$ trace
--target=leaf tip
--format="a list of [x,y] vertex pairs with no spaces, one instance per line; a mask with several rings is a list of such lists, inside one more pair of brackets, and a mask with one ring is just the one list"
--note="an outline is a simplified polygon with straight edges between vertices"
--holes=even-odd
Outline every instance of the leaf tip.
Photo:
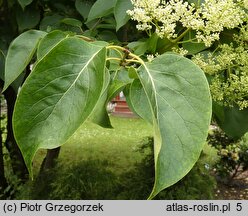
[[7,83],[5,81],[3,88],[1,92],[2,94],[9,86],[9,84],[5,84]]
[[34,179],[32,163],[34,155],[26,155],[28,156],[24,157],[24,161],[26,165],[28,171],[29,177],[32,181]]
[[153,189],[148,198],[146,199],[148,200],[152,200],[160,191],[159,192],[156,188],[156,184],[155,186],[154,184]]

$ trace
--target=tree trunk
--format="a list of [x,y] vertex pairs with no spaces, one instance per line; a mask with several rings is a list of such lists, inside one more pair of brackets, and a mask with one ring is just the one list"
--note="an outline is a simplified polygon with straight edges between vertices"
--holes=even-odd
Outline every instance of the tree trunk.
[[56,147],[58,148],[52,149],[47,150],[47,152],[46,156],[43,161],[40,169],[40,173],[41,175],[44,171],[55,167],[57,160],[58,157],[60,152],[61,147]]
[[7,136],[6,140],[5,145],[9,152],[11,160],[11,164],[13,169],[14,174],[16,174],[21,181],[25,182],[28,178],[28,171],[23,158],[20,150],[15,140],[12,125],[12,119],[14,108],[15,103],[17,95],[17,94],[14,89],[11,86],[3,93],[7,102]]

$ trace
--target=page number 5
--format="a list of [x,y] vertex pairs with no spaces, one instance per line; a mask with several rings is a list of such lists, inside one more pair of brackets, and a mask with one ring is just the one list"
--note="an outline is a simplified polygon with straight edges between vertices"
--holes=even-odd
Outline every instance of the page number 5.
[[242,203],[237,203],[236,208],[237,211],[241,211],[242,209]]

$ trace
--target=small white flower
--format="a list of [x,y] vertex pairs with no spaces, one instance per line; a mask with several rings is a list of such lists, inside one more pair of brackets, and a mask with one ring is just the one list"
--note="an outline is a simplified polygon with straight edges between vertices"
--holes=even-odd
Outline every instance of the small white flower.
[[149,54],[145,57],[147,57],[148,62],[152,62],[154,59],[155,58],[153,54]]

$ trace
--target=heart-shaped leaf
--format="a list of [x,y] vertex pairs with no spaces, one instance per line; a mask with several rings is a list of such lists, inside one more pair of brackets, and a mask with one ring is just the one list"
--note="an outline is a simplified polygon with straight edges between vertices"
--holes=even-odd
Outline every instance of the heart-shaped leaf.
[[206,139],[211,117],[211,100],[208,83],[202,70],[189,60],[181,56],[173,54],[163,54],[150,63],[143,64],[139,70],[140,80],[149,103],[152,115],[154,130],[155,176],[155,182],[153,190],[150,196],[151,199],[162,190],[174,184],[188,173],[198,159]]
[[13,124],[15,137],[23,155],[28,168],[32,176],[32,171],[31,167],[33,158],[37,150],[41,148],[51,149],[62,145],[86,119],[91,113],[101,95],[104,85],[106,49],[104,47],[95,45],[84,41],[76,37],[70,37],[63,40],[38,62],[33,71],[24,84],[18,97],[15,108],[13,118]]

